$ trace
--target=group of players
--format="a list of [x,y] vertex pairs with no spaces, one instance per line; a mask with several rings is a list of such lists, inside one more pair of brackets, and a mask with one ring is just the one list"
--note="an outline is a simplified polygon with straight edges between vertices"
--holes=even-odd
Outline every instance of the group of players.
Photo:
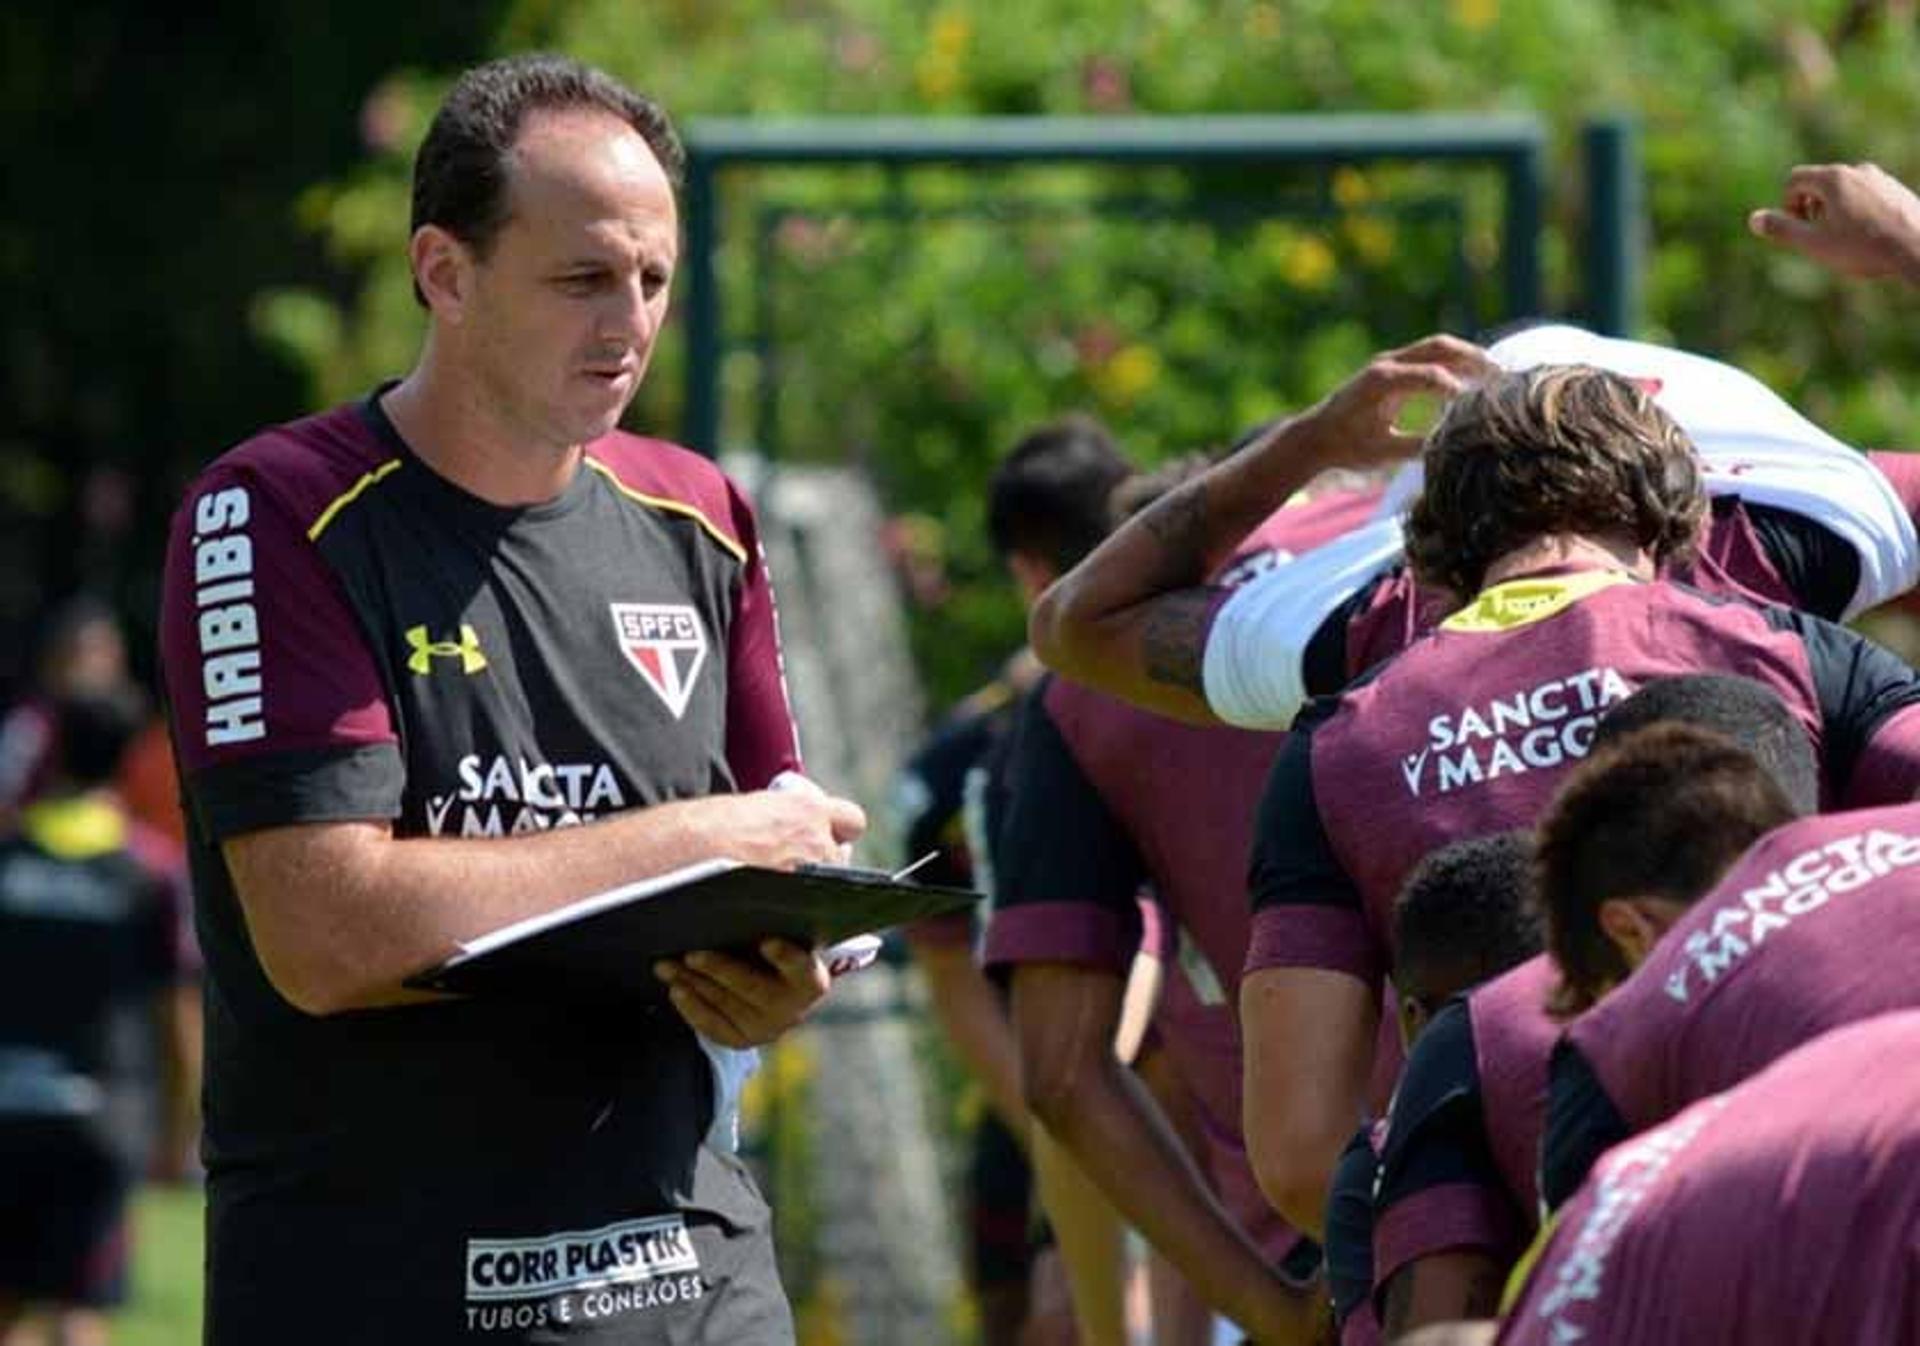
[[[966,975],[951,928],[914,932],[945,1017],[1017,1134],[1029,1135],[1087,1341],[1102,1339],[1098,1261],[1069,1246],[1088,1222],[1053,1195],[1066,1168],[1142,1235],[1192,1299],[1155,1319],[1159,1340],[1592,1342],[1920,1340],[1919,1073],[1901,1064],[1920,1042],[1912,898],[1920,886],[1920,672],[1842,624],[1920,583],[1920,461],[1844,446],[1737,368],[1674,349],[1538,325],[1482,347],[1440,336],[1380,356],[1315,407],[1256,430],[1218,464],[1137,477],[1097,427],[1073,420],[1029,436],[1001,464],[988,510],[997,545],[1030,602],[1032,650],[1051,671],[1020,699],[1003,689],[935,740],[906,776],[920,820],[951,816],[966,762],[974,762],[974,853],[993,901],[981,961],[1006,994]],[[1920,282],[1920,200],[1877,168],[1795,169],[1780,209],[1755,212],[1752,231],[1851,276]],[[1445,402],[1424,436],[1396,424],[1420,396]],[[1159,977],[1151,1024],[1138,1031],[1142,955]]]

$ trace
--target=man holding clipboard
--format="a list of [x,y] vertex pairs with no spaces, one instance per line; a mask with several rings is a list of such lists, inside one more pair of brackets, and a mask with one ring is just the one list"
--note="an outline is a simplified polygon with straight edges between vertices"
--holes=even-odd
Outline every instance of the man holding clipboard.
[[829,972],[817,951],[772,941],[758,960],[708,951],[632,972],[666,980],[674,1013],[555,1001],[436,997],[402,985],[466,941],[621,884],[719,856],[776,870],[837,861],[866,824],[858,806],[815,789],[766,789],[800,764],[783,682],[773,602],[750,508],[731,482],[701,456],[615,429],[648,365],[676,260],[678,143],[662,109],[600,73],[557,58],[515,58],[468,71],[442,106],[416,160],[410,261],[429,331],[413,372],[356,403],[263,432],[218,460],[193,484],[176,519],[165,571],[161,651],[188,811],[208,993],[208,1342],[791,1342],[793,1323],[774,1268],[767,1208],[735,1157],[705,1142],[716,1116],[719,1049],[748,1049],[795,1025],[826,990]]

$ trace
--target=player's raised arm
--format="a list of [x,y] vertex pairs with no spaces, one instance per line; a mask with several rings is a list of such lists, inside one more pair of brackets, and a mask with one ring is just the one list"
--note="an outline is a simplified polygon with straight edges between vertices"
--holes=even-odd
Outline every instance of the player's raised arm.
[[1395,427],[1402,406],[1417,393],[1451,397],[1492,367],[1478,348],[1454,337],[1436,336],[1377,357],[1351,380],[1305,413],[1277,422],[1230,457],[1141,512],[1043,595],[1030,616],[1030,642],[1045,663],[1068,677],[1163,714],[1204,723],[1217,718],[1208,706],[1201,678],[1207,635],[1224,591],[1207,586],[1206,577],[1250,530],[1325,469],[1367,467],[1411,456],[1420,438]]
[[1795,251],[1840,274],[1866,279],[1897,278],[1920,285],[1920,197],[1875,164],[1799,165],[1788,174],[1779,207],[1755,210],[1749,216],[1749,229],[1759,237]]

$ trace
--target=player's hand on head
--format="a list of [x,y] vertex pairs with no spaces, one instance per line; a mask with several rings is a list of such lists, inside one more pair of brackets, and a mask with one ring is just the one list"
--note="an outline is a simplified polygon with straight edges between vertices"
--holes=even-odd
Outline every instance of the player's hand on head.
[[1410,458],[1418,452],[1424,435],[1400,427],[1402,414],[1416,397],[1446,401],[1499,371],[1483,349],[1461,338],[1440,334],[1376,356],[1346,383],[1337,388],[1306,414],[1316,422],[1316,437],[1327,467],[1367,468]]
[[762,963],[711,951],[695,952],[682,959],[662,961],[654,971],[666,983],[671,1004],[689,1026],[715,1043],[736,1049],[766,1045],[800,1023],[827,992],[831,977],[819,951],[774,938],[761,943]]
[[1753,210],[1748,221],[1750,230],[1759,237],[1798,252],[1836,272],[1859,278],[1901,277],[1920,285],[1920,198],[1877,165],[1799,165],[1788,174],[1779,208]]

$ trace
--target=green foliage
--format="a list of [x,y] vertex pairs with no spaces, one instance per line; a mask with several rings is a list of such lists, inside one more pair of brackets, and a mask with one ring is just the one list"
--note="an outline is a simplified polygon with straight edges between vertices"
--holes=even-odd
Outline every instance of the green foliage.
[[[976,0],[521,0],[497,27],[498,51],[551,46],[599,63],[661,97],[683,122],[705,116],[1528,110],[1553,130],[1548,291],[1555,311],[1577,311],[1583,204],[1575,151],[1578,126],[1594,115],[1628,111],[1643,126],[1651,219],[1646,333],[1743,362],[1844,436],[1877,444],[1910,435],[1920,396],[1893,372],[1913,365],[1920,329],[1894,310],[1907,297],[1837,283],[1745,236],[1744,212],[1772,200],[1793,162],[1873,156],[1910,179],[1920,167],[1909,131],[1920,110],[1915,24],[1903,6],[1830,0],[1730,0],[1708,7],[1635,0],[1462,0],[1408,8],[1316,0],[1040,0],[1013,7]],[[1370,350],[1440,325],[1469,329],[1498,315],[1499,200],[1487,175],[1423,167],[1335,175],[1021,170],[980,177],[944,171],[815,170],[733,175],[726,184],[724,439],[793,458],[861,461],[949,568],[946,598],[915,625],[916,647],[938,700],[981,679],[1021,623],[981,537],[981,489],[992,462],[1025,427],[1072,407],[1105,416],[1142,460],[1227,440],[1252,421],[1319,395]],[[258,327],[304,366],[321,398],[345,395],[399,369],[418,329],[401,260],[406,159],[446,76],[397,73],[384,89],[396,130],[386,151],[305,199],[301,214],[363,282],[348,303],[278,292],[255,306]],[[672,332],[633,416],[651,428],[678,424],[684,354]]]
[[[318,6],[274,0],[215,9],[86,1],[0,6],[0,140],[8,146],[6,208],[0,212],[0,580],[0,687],[20,676],[31,630],[50,601],[80,585],[118,600],[130,624],[132,650],[144,669],[149,657],[162,535],[188,475],[262,424],[301,414],[303,390],[320,384],[312,361],[283,362],[254,339],[245,315],[265,286],[307,287],[329,308],[363,273],[329,264],[318,235],[298,230],[292,203],[307,184],[351,172],[380,127],[365,98],[398,61],[459,65],[495,32],[501,0],[434,6]],[[294,323],[325,324],[311,305]]]

